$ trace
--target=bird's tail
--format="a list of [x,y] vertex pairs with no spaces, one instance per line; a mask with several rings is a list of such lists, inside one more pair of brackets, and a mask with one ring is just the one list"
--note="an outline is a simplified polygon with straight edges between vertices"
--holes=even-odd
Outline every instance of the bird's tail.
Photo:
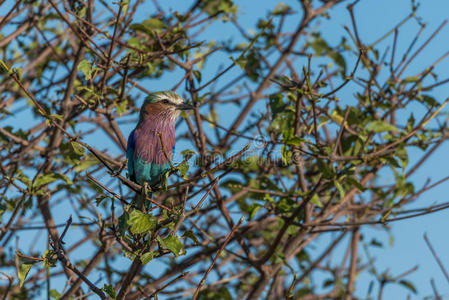
[[[133,203],[135,207],[141,209],[142,207],[142,202],[143,198],[142,193],[136,193],[133,199]],[[152,204],[150,201],[146,200],[144,200],[144,206],[146,210],[152,208]],[[153,193],[149,193],[148,192],[147,197],[152,198],[153,198]]]

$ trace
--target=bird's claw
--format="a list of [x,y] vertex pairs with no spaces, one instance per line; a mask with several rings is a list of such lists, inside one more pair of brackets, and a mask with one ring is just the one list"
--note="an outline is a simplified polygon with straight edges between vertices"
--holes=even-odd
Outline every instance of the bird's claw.
[[113,177],[117,177],[124,169],[127,164],[127,161],[129,160],[124,160],[126,161],[122,163],[120,167],[117,171],[111,171],[111,176]]
[[146,208],[145,206],[146,200],[149,194],[153,192],[151,187],[150,186],[147,182],[144,182],[142,186],[142,190],[141,194],[142,196],[141,203],[141,207],[142,211],[146,212]]

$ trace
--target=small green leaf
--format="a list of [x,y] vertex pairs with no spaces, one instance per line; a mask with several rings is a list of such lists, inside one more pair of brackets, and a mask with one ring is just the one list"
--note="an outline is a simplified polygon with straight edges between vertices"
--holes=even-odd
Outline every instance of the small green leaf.
[[304,139],[298,137],[294,137],[292,138],[287,140],[286,143],[287,144],[296,146],[300,146],[303,141],[304,143]]
[[405,83],[418,82],[420,79],[420,77],[416,76],[411,76],[406,78],[401,82]]
[[49,184],[59,179],[65,180],[64,181],[68,184],[73,184],[73,183],[68,177],[63,174],[55,173],[51,173],[49,174],[42,174],[38,175],[34,182],[33,187],[33,188],[37,189],[42,186],[45,185]]
[[51,114],[50,117],[60,120],[63,120],[63,116],[58,114]]
[[0,60],[0,74],[9,73],[10,73],[10,70],[4,62],[3,60]]
[[56,265],[56,258],[54,258],[55,251],[47,249],[44,253],[42,257],[44,259],[43,262],[43,267],[46,268],[51,267],[55,267]]
[[4,203],[0,202],[0,224],[2,221],[2,216],[7,209],[7,207]]
[[177,168],[179,171],[180,175],[184,180],[188,178],[187,177],[186,175],[189,169],[189,163],[188,165],[187,161],[182,161],[177,167]]
[[129,227],[128,223],[129,217],[129,216],[128,212],[124,211],[122,215],[119,217],[118,222],[118,230],[121,236],[125,236],[126,231]]
[[232,300],[233,298],[231,294],[226,287],[221,287],[217,289],[203,289],[198,295],[198,299],[201,300]]
[[59,292],[55,289],[51,289],[49,294],[51,298],[56,299],[54,300],[59,300],[61,296]]
[[403,170],[404,168],[404,171],[408,164],[408,154],[406,148],[398,148],[395,153],[396,156],[400,159],[402,166]]
[[176,256],[184,255],[186,253],[183,245],[180,241],[177,236],[173,235],[171,235],[166,238],[162,239],[158,236],[157,238],[161,247],[165,248],[169,250],[174,253],[175,257]]
[[422,101],[430,106],[435,107],[439,105],[438,101],[434,98],[428,95],[422,95],[418,97],[421,99],[422,99]]
[[193,73],[195,77],[199,84],[201,82],[202,76],[201,72],[198,70],[194,70]]
[[345,195],[345,191],[342,185],[336,180],[334,180],[334,184],[337,189],[338,190],[340,195],[340,199],[343,199]]
[[119,115],[120,115],[126,112],[127,110],[128,101],[126,100],[124,100],[119,103],[115,103],[116,110]]
[[382,132],[389,131],[393,132],[397,132],[399,130],[393,125],[380,120],[374,120],[376,121],[372,121],[367,124],[367,129],[369,130],[377,133]]
[[323,206],[323,205],[320,200],[319,196],[316,194],[314,194],[311,199],[310,202],[314,204],[320,208],[324,207]]
[[140,211],[135,209],[131,213],[129,217],[128,223],[131,227],[130,229],[132,234],[140,234],[145,233],[155,228],[156,226],[157,219],[153,216],[149,214],[145,214]]
[[143,22],[142,24],[147,28],[153,30],[163,29],[165,26],[163,22],[159,19],[153,18],[152,19],[148,19]]
[[352,185],[354,186],[362,192],[363,192],[367,189],[354,177],[349,176],[347,179],[347,182]]
[[125,1],[122,2],[122,7],[123,15],[126,16],[129,6],[129,0]]
[[26,185],[28,189],[31,189],[32,185],[32,181],[24,174],[23,173],[20,169],[17,174],[17,179]]
[[250,220],[255,216],[257,212],[260,208],[261,206],[258,204],[255,203],[250,206],[248,214],[249,214],[249,220]]
[[92,76],[93,71],[92,66],[90,62],[84,59],[78,65],[78,70],[82,72],[84,74],[85,78],[85,80],[89,80],[93,77]]
[[98,207],[105,198],[106,200],[107,196],[105,195],[100,195],[96,197],[96,206]]
[[415,294],[417,294],[417,289],[415,287],[410,281],[406,280],[400,280],[399,283],[400,284],[402,285],[411,291]]
[[88,169],[93,166],[98,165],[99,161],[95,158],[90,156],[87,156],[85,159],[75,166],[74,170],[78,173]]
[[25,279],[28,274],[30,270],[33,265],[33,263],[25,263],[20,265],[18,274],[19,282],[19,286],[22,287]]
[[140,261],[141,259],[142,264],[146,264],[152,260],[156,253],[152,251],[148,252],[147,252],[140,257]]
[[189,238],[194,241],[195,245],[198,245],[199,243],[198,239],[197,238],[194,234],[192,230],[189,230],[185,231],[183,235],[182,236],[182,237]]
[[71,144],[73,150],[75,154],[79,155],[80,156],[84,155],[85,151],[84,147],[80,144],[74,141],[72,141]]
[[105,292],[113,299],[116,299],[116,293],[112,285],[110,285],[104,284],[104,287],[101,289]]
[[37,261],[25,258],[19,255],[20,253],[21,252],[17,252],[16,256],[18,260],[18,270],[17,270],[19,282],[19,286],[22,287],[25,279],[29,272],[31,268]]

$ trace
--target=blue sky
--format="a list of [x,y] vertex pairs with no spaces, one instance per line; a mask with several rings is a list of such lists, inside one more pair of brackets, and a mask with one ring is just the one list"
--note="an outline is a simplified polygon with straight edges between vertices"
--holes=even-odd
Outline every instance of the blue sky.
[[[368,237],[374,237],[384,243],[385,248],[372,250],[372,255],[376,257],[376,262],[380,272],[388,268],[393,276],[403,273],[415,265],[419,265],[419,270],[406,278],[414,283],[419,292],[418,296],[412,295],[412,299],[419,299],[433,294],[430,284],[430,278],[434,279],[441,295],[449,296],[449,286],[423,240],[423,234],[427,233],[443,262],[449,267],[449,258],[444,254],[449,253],[449,241],[447,233],[449,211],[444,211],[426,216],[394,223],[391,232],[394,237],[394,245],[389,246],[389,236],[383,231],[372,229],[364,231]],[[360,35],[367,44],[376,40],[404,18],[410,11],[410,0],[362,0],[356,7],[356,18]],[[422,2],[417,14],[427,25],[418,46],[448,17],[449,5],[448,0],[426,0]],[[435,181],[448,175],[449,163],[447,156],[449,146],[445,145],[438,150],[412,178],[416,186],[422,186],[428,178]],[[322,22],[318,29],[330,43],[336,43],[340,41],[341,36],[347,36],[343,27],[345,25],[351,28],[349,15],[344,4],[332,10],[330,19]],[[267,11],[277,2],[269,0],[257,1],[235,1],[239,8],[239,19],[246,31],[251,32],[259,18],[267,15]],[[449,26],[444,28],[428,48],[422,52],[406,72],[413,75],[448,50]],[[217,36],[230,38],[237,42],[241,39],[234,27],[227,23],[222,23],[213,26],[202,33],[201,38],[206,41],[214,40]],[[435,189],[422,195],[413,206],[422,207],[448,200],[447,193],[449,184],[443,184]],[[398,42],[398,53],[402,53],[414,37],[419,28],[415,21],[410,21],[400,30]],[[170,89],[182,74],[178,72],[174,72],[160,80],[143,83],[150,88]],[[203,76],[205,81],[215,74],[218,65],[226,66],[231,63],[230,59],[223,55],[218,54],[213,58],[214,64],[206,64]],[[385,290],[383,299],[403,299],[408,294],[404,288],[396,285],[389,285]],[[356,294],[364,298],[372,276],[363,275],[356,285]],[[190,1],[169,0],[162,3],[164,8],[176,7],[176,10],[183,11],[190,5]],[[328,243],[333,234],[327,234],[314,243],[318,256]],[[222,112],[219,118],[223,125],[228,125],[237,110],[233,108]],[[449,77],[449,62],[445,61],[436,68],[436,73],[443,79]],[[441,103],[449,94],[447,87],[441,87],[431,94]],[[56,210],[57,223],[64,222],[70,213],[61,205]],[[339,93],[339,97],[350,103],[352,96],[350,83]],[[147,17],[155,11],[148,0],[148,10],[140,10],[135,21]],[[31,233],[27,233],[21,242],[24,248],[29,245]],[[18,125],[24,119],[16,117],[7,120],[11,124]],[[342,255],[342,249],[337,249],[332,260],[337,261]],[[283,1],[300,11],[297,1]],[[412,151],[411,161],[420,157],[421,153],[417,151]],[[355,62],[354,57],[347,60],[349,71]],[[130,125],[121,127],[125,135],[132,129]],[[393,38],[389,37],[381,45],[391,45]],[[298,20],[292,20],[287,23],[293,29]],[[176,147],[181,150],[189,147],[186,143]],[[111,153],[118,153],[118,149],[111,145]],[[93,138],[86,142],[103,143]],[[416,106],[416,114],[422,114],[420,108]],[[4,7],[10,6],[13,2],[8,0]],[[229,75],[236,74],[239,70],[235,69]],[[365,253],[361,251],[362,258],[366,261]],[[387,175],[382,180],[389,180]],[[80,252],[77,257],[83,257]],[[22,124],[27,128],[29,124]]]

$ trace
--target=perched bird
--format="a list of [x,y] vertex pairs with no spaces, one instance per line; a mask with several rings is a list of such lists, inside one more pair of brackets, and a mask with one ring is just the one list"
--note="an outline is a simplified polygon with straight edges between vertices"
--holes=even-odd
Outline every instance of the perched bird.
[[146,98],[141,108],[138,122],[135,128],[129,135],[126,155],[128,160],[128,172],[131,180],[147,188],[148,186],[152,188],[162,182],[164,173],[170,170],[170,163],[173,158],[175,147],[175,123],[181,111],[194,108],[185,102],[179,95],[171,91],[153,92]]

